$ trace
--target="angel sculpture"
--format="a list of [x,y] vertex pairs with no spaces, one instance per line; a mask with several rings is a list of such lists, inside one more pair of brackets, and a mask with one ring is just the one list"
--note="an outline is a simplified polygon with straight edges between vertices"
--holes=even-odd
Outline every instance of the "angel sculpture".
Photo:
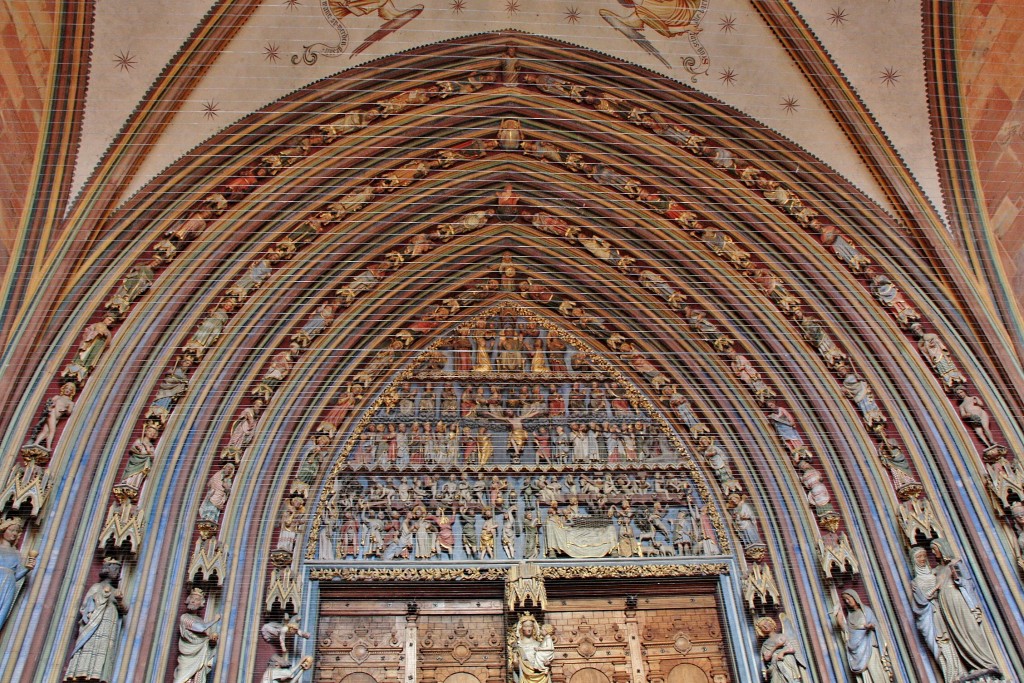
[[780,613],[779,618],[782,625],[781,630],[772,617],[763,617],[756,620],[755,627],[758,636],[764,639],[761,648],[761,656],[765,666],[764,678],[767,683],[794,683],[806,680],[804,673],[808,668],[799,651],[797,639],[785,613]]

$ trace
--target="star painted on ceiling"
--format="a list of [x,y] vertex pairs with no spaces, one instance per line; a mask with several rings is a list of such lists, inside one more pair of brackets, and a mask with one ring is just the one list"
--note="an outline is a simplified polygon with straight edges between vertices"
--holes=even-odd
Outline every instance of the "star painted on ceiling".
[[505,5],[505,11],[511,16],[517,14],[521,8],[520,4],[518,0],[506,0]]
[[268,42],[264,47],[263,50],[265,60],[275,63],[280,59],[280,48],[278,44]]
[[879,73],[879,78],[883,84],[889,87],[895,87],[902,76],[899,70],[893,67],[888,67]]
[[204,118],[209,119],[213,119],[217,117],[219,112],[219,103],[208,100],[202,104],[202,109]]
[[135,67],[137,63],[136,56],[129,51],[120,50],[114,57],[115,68],[125,72],[129,71]]
[[574,24],[578,23],[580,19],[581,15],[579,8],[575,6],[569,6],[564,12],[566,19],[567,23]]
[[800,105],[798,99],[794,97],[790,96],[784,98],[780,104],[780,105],[787,114],[792,114],[796,112]]
[[727,86],[731,85],[735,82],[737,78],[737,74],[735,70],[731,67],[725,69],[721,71],[719,75],[719,79]]
[[727,33],[730,33],[734,31],[736,27],[736,18],[730,14],[722,17],[719,22],[720,31]]
[[451,0],[450,5],[450,9],[452,13],[457,14],[461,14],[466,6],[466,0]]
[[284,5],[290,10],[295,8],[301,4],[300,0],[285,0]]
[[849,16],[846,10],[840,7],[836,7],[829,12],[828,17],[829,22],[834,26],[842,26],[849,20]]

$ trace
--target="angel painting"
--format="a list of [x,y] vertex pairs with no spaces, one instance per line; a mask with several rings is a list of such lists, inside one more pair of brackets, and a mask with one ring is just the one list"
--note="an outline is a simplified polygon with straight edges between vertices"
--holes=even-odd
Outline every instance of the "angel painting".
[[335,57],[344,53],[348,44],[348,31],[343,22],[350,16],[361,17],[375,12],[385,22],[358,46],[351,54],[350,58],[359,54],[373,44],[408,24],[423,12],[424,7],[421,3],[405,10],[398,9],[392,0],[322,0],[321,6],[325,19],[338,32],[339,42],[334,45],[321,43],[305,46],[303,54],[292,56],[292,64],[298,64],[300,59],[308,66],[316,63],[318,56]]
[[707,2],[700,0],[619,0],[619,3],[629,10],[629,14],[621,15],[610,10],[602,9],[598,12],[607,23],[660,61],[667,67],[671,66],[667,60],[660,52],[645,36],[643,32],[645,28],[650,28],[666,38],[671,38],[685,34],[696,36],[701,30],[698,24],[703,15]]

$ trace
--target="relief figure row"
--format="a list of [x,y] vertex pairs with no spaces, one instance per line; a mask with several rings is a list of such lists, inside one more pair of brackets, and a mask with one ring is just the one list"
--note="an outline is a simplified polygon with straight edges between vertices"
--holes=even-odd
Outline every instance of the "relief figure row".
[[[643,476],[579,476],[519,478],[453,476],[447,479],[426,476],[389,479],[379,477],[338,482],[337,490],[321,511],[317,559],[328,561],[347,559],[416,560],[496,559],[499,546],[507,559],[530,559],[544,555],[576,557],[714,554],[721,553],[706,505],[695,504],[689,481],[673,473],[655,473]],[[753,509],[738,493],[731,502],[736,530],[745,541],[761,542]],[[282,544],[294,544],[293,535],[282,528]]]
[[[643,422],[612,423],[608,422],[572,422],[551,425],[541,421],[525,422],[526,418],[511,416],[498,420],[496,413],[492,422],[463,420],[431,422],[393,423],[374,423],[367,426],[359,436],[349,456],[350,465],[378,469],[400,469],[408,467],[465,465],[484,466],[494,463],[533,463],[541,465],[594,464],[625,465],[646,462],[677,463],[680,455],[667,436],[659,429]],[[507,422],[507,428],[497,431],[490,429],[493,422]]]
[[595,419],[629,418],[639,415],[628,398],[612,383],[551,383],[546,385],[493,382],[476,385],[460,381],[440,386],[429,382],[423,385],[404,382],[397,389],[393,407],[383,409],[380,415],[401,418],[474,418],[498,415],[500,420],[510,413],[514,416],[551,418],[588,417]]

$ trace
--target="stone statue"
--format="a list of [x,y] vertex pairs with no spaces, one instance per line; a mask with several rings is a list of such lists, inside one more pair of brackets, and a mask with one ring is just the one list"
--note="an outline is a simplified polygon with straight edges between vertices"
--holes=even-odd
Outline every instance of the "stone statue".
[[870,428],[885,423],[886,419],[882,413],[867,382],[853,374],[848,374],[843,382],[843,394],[856,404],[866,425]]
[[753,507],[742,493],[734,493],[729,496],[727,505],[730,509],[735,529],[744,547],[761,543],[761,539],[757,525],[757,517]]
[[774,428],[779,437],[791,451],[803,445],[803,440],[800,434],[796,428],[796,422],[795,418],[789,410],[782,406],[776,406],[776,412],[767,416],[767,418]]
[[234,449],[241,450],[248,446],[252,439],[261,412],[265,402],[261,399],[255,399],[252,405],[242,410],[238,418],[233,424],[229,441],[228,447]]
[[192,337],[182,349],[185,354],[189,355],[195,360],[201,359],[205,354],[207,349],[213,346],[220,337],[223,329],[229,320],[229,311],[231,307],[229,303],[223,303],[212,311],[209,316],[200,323]]
[[912,582],[913,592],[913,604],[917,627],[939,665],[946,683],[952,683],[989,674],[996,675],[1000,674],[991,643],[982,623],[980,606],[969,577],[960,573],[948,542],[943,539],[937,539],[930,545],[939,563],[933,570],[930,564],[927,551],[922,547],[913,547],[910,552],[914,575]]
[[510,506],[504,511],[501,528],[501,542],[503,550],[507,558],[511,559],[515,557],[515,549],[517,522],[514,507]]
[[952,388],[960,384],[964,384],[966,380],[960,373],[951,357],[947,348],[940,338],[935,333],[924,333],[919,338],[919,348],[934,370],[939,376],[947,388]]
[[180,616],[177,666],[173,675],[173,683],[206,683],[208,672],[212,669],[215,659],[215,650],[219,632],[214,628],[220,620],[219,615],[208,621],[203,621],[197,613],[206,606],[206,597],[201,589],[194,587],[186,600],[186,612]]
[[232,463],[227,463],[217,473],[213,474],[208,482],[206,497],[200,506],[199,515],[201,520],[218,523],[232,489],[235,467]]
[[31,445],[42,447],[48,451],[52,449],[52,445],[55,438],[59,422],[70,415],[74,407],[74,400],[77,390],[75,383],[67,382],[61,386],[57,395],[47,399],[45,406],[45,413],[37,428],[37,432]]
[[996,444],[990,426],[990,417],[983,403],[977,396],[969,395],[961,389],[956,395],[961,401],[959,405],[959,413],[964,422],[974,429],[974,431],[985,448],[990,448]]
[[798,466],[801,480],[807,492],[807,499],[814,508],[819,517],[833,511],[829,489],[824,484],[822,473],[806,461],[802,461]]
[[542,630],[532,615],[526,612],[519,620],[514,631],[516,639],[510,654],[510,662],[515,683],[551,683],[551,675],[550,666],[555,654],[553,634],[553,627],[546,625]]
[[189,372],[192,362],[192,358],[186,355],[175,368],[168,372],[163,378],[153,401],[143,417],[158,419],[161,423],[165,423],[178,399],[188,391],[190,377]]
[[83,332],[77,355],[61,373],[63,377],[82,382],[97,363],[112,334],[111,327],[115,322],[115,318],[111,315],[105,315],[102,320],[87,326]]
[[24,528],[24,521],[19,517],[4,519],[0,524],[0,590],[0,629],[5,624],[20,590],[23,581],[36,564],[36,557],[34,553],[29,553],[24,559],[16,546]]
[[121,593],[116,590],[121,571],[121,562],[112,558],[106,558],[100,571],[100,580],[88,589],[80,610],[80,622],[79,633],[64,677],[64,681],[100,681],[108,683],[113,680],[114,651],[118,642],[122,617],[128,610]]
[[291,617],[286,613],[283,621],[268,621],[261,628],[260,632],[263,639],[268,643],[272,645],[276,645],[280,651],[281,655],[287,655],[288,651],[288,637],[294,637],[309,638],[310,634],[302,630],[299,625],[297,614]]
[[148,422],[143,428],[143,434],[133,442],[129,449],[129,456],[120,485],[133,488],[136,492],[140,490],[152,466],[156,443],[160,433],[154,424]]
[[273,655],[270,660],[267,667],[260,680],[260,683],[272,683],[279,682],[288,683],[299,680],[302,676],[302,672],[311,668],[313,663],[313,657],[304,657],[296,665],[291,665],[289,659],[281,655]]
[[[756,620],[755,627],[758,636],[764,638],[761,648],[761,654],[765,667],[764,676],[766,683],[794,683],[806,680],[804,673],[807,665],[801,660],[795,637],[787,633],[785,628],[781,631],[772,617],[763,617]],[[781,615],[780,619],[785,623],[785,615]]]
[[856,683],[889,683],[891,679],[883,664],[881,648],[876,630],[877,622],[872,610],[863,604],[858,593],[850,588],[840,593],[841,605],[836,605],[834,615],[837,627],[842,631],[846,645],[848,662]]

